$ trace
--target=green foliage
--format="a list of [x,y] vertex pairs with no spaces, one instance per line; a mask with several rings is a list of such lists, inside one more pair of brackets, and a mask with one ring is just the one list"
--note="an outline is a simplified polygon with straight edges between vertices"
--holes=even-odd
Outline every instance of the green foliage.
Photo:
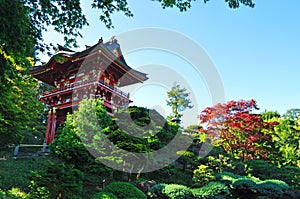
[[276,111],[270,111],[264,110],[266,111],[261,112],[261,116],[264,121],[268,121],[272,119],[273,118],[280,118],[280,114]]
[[269,179],[276,179],[281,180],[285,182],[295,189],[300,189],[300,168],[294,167],[284,167],[280,168],[274,165],[261,160],[253,160],[251,161],[247,161],[246,163],[248,167],[248,172],[252,175],[264,180]]
[[215,180],[215,178],[213,170],[208,167],[209,166],[203,165],[199,165],[197,169],[195,169],[193,173],[194,173],[193,178],[194,179],[192,179],[195,184],[194,186],[203,186],[209,183],[210,182]]
[[28,199],[29,197],[29,195],[25,192],[18,188],[13,187],[12,189],[11,187],[11,189],[7,191],[7,198],[12,199]]
[[180,86],[179,84],[175,84],[171,89],[171,90],[167,92],[168,97],[167,104],[167,105],[171,107],[172,109],[173,118],[178,119],[179,119],[183,116],[182,115],[180,112],[184,111],[187,108],[192,108],[191,101],[189,98],[189,94],[191,94],[187,92],[186,88],[180,88]]
[[47,187],[40,187],[35,183],[37,182],[32,181],[32,184],[30,186],[31,190],[30,194],[30,198],[35,199],[35,198],[50,199],[50,195],[49,191]]
[[184,128],[183,133],[190,134],[190,135],[197,134],[199,133],[199,129],[200,129],[203,127],[199,125],[189,125],[191,126],[186,126],[188,127]]
[[153,197],[157,196],[160,198],[180,199],[187,199],[191,198],[192,194],[191,190],[187,187],[183,185],[175,184],[156,184],[150,191],[150,192]]
[[66,122],[63,124],[65,125],[61,133],[56,137],[55,142],[53,142],[50,146],[51,151],[53,151],[56,155],[67,163],[73,164],[79,167],[85,164],[91,163],[93,160],[91,156],[87,150],[77,134],[76,133],[74,126],[73,122],[72,124],[73,116],[68,114]]
[[0,189],[0,199],[6,199],[6,195],[5,191],[4,191]]
[[104,188],[105,193],[106,192],[107,192],[111,193],[117,197],[118,198],[126,199],[133,198],[146,199],[147,197],[144,193],[133,185],[129,183],[125,182],[113,182]]
[[[167,144],[176,135],[178,128],[167,124],[161,115],[155,111],[140,107],[130,107],[115,114],[114,120],[108,115],[102,101],[100,100],[81,100],[79,107],[72,115],[68,115],[62,133],[56,139],[52,145],[52,149],[59,157],[67,162],[81,167],[88,164],[93,163],[95,158],[99,162],[111,165],[130,168],[132,167],[131,163],[138,159],[141,164],[144,163],[136,153],[147,152],[159,149]],[[134,165],[136,170],[139,169],[140,165]],[[138,137],[134,136],[138,133]],[[153,158],[149,156],[148,159]]]
[[286,116],[287,118],[273,118],[269,121],[278,123],[274,129],[275,132],[272,138],[273,150],[271,154],[271,160],[276,164],[283,166],[289,165],[293,166],[297,166],[297,162],[300,158],[300,157],[297,152],[299,146],[300,136],[299,132],[300,132],[299,126],[300,122],[300,120],[293,120],[289,119],[289,118],[294,116]]
[[[145,152],[159,149],[163,147],[171,141],[178,131],[178,126],[170,125],[165,120],[157,111],[141,107],[133,106],[115,113],[113,122],[109,129],[112,131],[108,133],[109,139],[115,144],[121,148],[133,152]],[[138,147],[129,148],[128,143],[135,143]]]
[[169,184],[170,183],[180,184],[188,186],[192,186],[192,179],[193,173],[190,169],[186,169],[183,173],[182,168],[182,166],[177,165],[173,164],[171,164],[159,170],[154,171],[147,173],[143,173],[142,172],[141,177],[144,178],[158,182]]
[[300,109],[298,108],[294,108],[287,110],[286,113],[283,114],[283,118],[286,119],[290,120],[295,121],[299,118],[300,114]]
[[162,190],[162,194],[166,195],[171,199],[186,199],[190,198],[192,194],[189,188],[183,185],[173,184],[165,184],[165,185]]
[[252,179],[248,178],[241,178],[239,179],[235,179],[231,185],[232,189],[234,194],[239,196],[240,197],[245,197],[250,196],[251,199],[251,196],[256,194],[257,188],[256,184]]
[[229,172],[224,172],[222,173],[217,175],[217,179],[221,182],[226,184],[227,185],[231,188],[231,192],[236,196],[242,198],[246,198],[244,197],[251,198],[261,196],[267,196],[271,198],[282,198],[286,193],[289,188],[288,184],[280,180],[271,179],[265,180],[260,180],[259,178],[251,177],[240,176]]
[[59,196],[65,198],[82,198],[82,187],[83,173],[79,170],[74,168],[73,166],[62,163],[58,164],[50,164],[48,168],[45,172],[35,172],[32,178],[31,191],[31,195],[37,198],[46,197],[49,192],[49,198],[56,198]]
[[220,173],[224,171],[224,169],[230,170],[234,168],[234,165],[231,163],[230,158],[225,156],[221,154],[220,154],[216,157],[212,156],[208,156],[208,164],[210,168],[211,168],[218,173]]
[[16,160],[9,158],[6,160],[1,160],[0,163],[1,172],[0,173],[0,188],[4,190],[8,190],[12,188],[13,187],[17,187],[27,192],[29,191],[28,187],[30,184],[30,179],[32,175],[31,171],[35,170],[33,171],[43,172],[49,163],[47,161],[58,162],[57,159],[53,158],[50,154],[50,156],[44,157],[36,157],[35,159],[29,158],[31,159]]
[[100,192],[95,194],[94,194],[91,199],[118,199],[116,196],[111,193],[105,192]]
[[37,81],[30,76],[27,69],[30,65],[30,59],[23,60],[17,55],[9,54],[5,52],[4,47],[0,44],[0,62],[1,68],[0,83],[0,98],[2,99],[0,102],[0,147],[10,144],[20,144],[26,132],[31,131],[35,125],[39,123],[39,117],[43,107],[41,103],[37,99]]
[[29,10],[19,1],[10,1],[0,0],[0,19],[2,26],[0,34],[0,88],[1,92],[0,93],[0,147],[4,145],[21,143],[25,132],[31,131],[34,126],[39,123],[39,116],[43,109],[42,104],[37,99],[37,93],[38,87],[37,82],[29,73],[27,69],[33,65],[32,58],[34,55],[34,37],[30,25],[32,22],[29,14]]
[[[192,2],[197,0],[175,0],[171,1],[167,0],[154,0],[160,2],[163,8],[170,8],[177,7],[181,12],[186,11],[192,7]],[[246,6],[252,7],[252,9],[255,5],[252,0],[225,0],[225,2],[227,2],[229,7],[232,8],[239,8],[240,6],[240,4],[242,4]],[[204,0],[204,3],[206,3],[210,0]]]
[[210,183],[204,186],[205,187],[191,189],[194,198],[209,199],[214,199],[229,198],[230,193],[227,186],[219,182],[210,182]]
[[111,119],[109,115],[107,115],[105,108],[102,101],[98,100],[82,100],[79,105],[79,109],[72,114],[73,115],[68,115],[62,131],[57,137],[55,141],[51,146],[51,148],[57,156],[65,161],[65,162],[73,164],[81,168],[87,165],[95,163],[94,158],[86,148],[91,148],[95,149],[97,153],[102,152],[105,148],[105,142],[101,142],[102,130],[109,126],[111,122]]
[[278,196],[279,195],[283,195],[289,187],[285,182],[278,180],[266,180],[259,183],[258,184],[257,188],[259,193],[260,193],[269,197],[274,198]]
[[197,157],[193,152],[189,151],[178,151],[177,154],[180,155],[181,155],[179,159],[177,161],[182,163],[183,165],[183,170],[184,172],[188,164],[192,164],[195,158]]

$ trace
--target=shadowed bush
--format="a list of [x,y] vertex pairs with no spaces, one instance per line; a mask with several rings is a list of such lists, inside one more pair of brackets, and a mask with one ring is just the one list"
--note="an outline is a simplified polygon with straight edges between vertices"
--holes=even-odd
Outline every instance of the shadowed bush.
[[129,183],[125,182],[113,182],[109,184],[109,185],[105,187],[104,191],[107,192],[111,193],[117,197],[117,198],[124,199],[130,199],[135,198],[142,199],[146,199],[147,197],[144,193],[133,185]]
[[283,198],[286,196],[287,192],[289,189],[289,185],[286,183],[280,180],[268,179],[270,180],[261,180],[258,178],[252,177],[248,177],[236,175],[229,172],[225,172],[218,175],[217,176],[217,180],[224,183],[229,187],[232,194],[239,198],[255,198],[259,197],[276,198]]

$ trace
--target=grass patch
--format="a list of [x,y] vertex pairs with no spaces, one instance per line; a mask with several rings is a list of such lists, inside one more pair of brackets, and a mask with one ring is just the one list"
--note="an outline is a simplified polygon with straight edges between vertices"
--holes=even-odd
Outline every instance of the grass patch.
[[7,190],[11,189],[13,187],[18,187],[25,191],[29,190],[30,180],[31,175],[32,177],[32,171],[45,171],[50,162],[58,163],[59,162],[55,157],[49,156],[43,156],[39,157],[36,157],[28,159],[17,160],[12,158],[10,158],[6,160],[1,160],[0,163],[0,189]]

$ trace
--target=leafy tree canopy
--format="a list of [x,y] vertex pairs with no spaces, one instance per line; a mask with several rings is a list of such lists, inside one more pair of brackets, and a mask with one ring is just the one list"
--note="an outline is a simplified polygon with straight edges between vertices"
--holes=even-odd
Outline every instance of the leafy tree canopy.
[[287,110],[285,114],[283,114],[283,117],[287,119],[289,119],[295,121],[299,118],[300,114],[300,109],[298,108],[295,108]]
[[[36,49],[43,51],[48,48],[43,42],[43,31],[47,31],[48,27],[52,26],[54,30],[63,35],[67,45],[76,45],[76,37],[81,35],[80,31],[83,27],[89,25],[85,14],[83,13],[80,0],[65,1],[57,0],[42,0],[38,1],[34,0],[14,0],[10,1],[0,0],[0,17],[3,24],[3,32],[1,32],[0,41],[1,44],[6,43],[6,45],[10,45],[14,43],[15,47],[23,45],[25,41],[34,42]],[[105,24],[107,28],[113,28],[113,24],[111,16],[117,12],[122,12],[125,16],[132,17],[133,15],[129,7],[127,0],[91,0],[91,7],[99,10],[99,20]],[[175,7],[182,11],[186,11],[192,7],[192,2],[197,0],[153,0],[161,4],[162,8],[170,8]],[[254,7],[252,0],[224,0],[230,8],[238,8],[242,4],[250,7]],[[11,37],[11,35],[20,36],[22,37]],[[204,0],[205,4],[210,0]]]
[[258,109],[255,100],[242,100],[238,101],[230,101],[225,104],[218,104],[212,107],[209,107],[202,111],[200,118],[201,124],[206,124],[206,128],[201,131],[216,139],[220,139],[216,142],[221,145],[227,152],[242,160],[248,159],[267,158],[269,145],[268,144],[272,139],[271,135],[275,124],[274,122],[264,122],[260,114],[252,114],[252,110]]

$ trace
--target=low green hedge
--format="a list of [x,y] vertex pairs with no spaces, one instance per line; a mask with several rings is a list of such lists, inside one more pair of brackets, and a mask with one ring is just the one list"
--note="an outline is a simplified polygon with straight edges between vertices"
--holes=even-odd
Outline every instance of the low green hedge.
[[205,199],[218,199],[225,198],[229,197],[230,193],[227,186],[226,185],[219,182],[211,182],[205,186],[204,187],[191,189],[194,198]]
[[103,191],[106,192],[112,193],[114,195],[118,198],[121,199],[130,199],[134,198],[143,199],[147,199],[147,196],[140,190],[130,183],[124,182],[113,182],[106,186]]
[[189,187],[183,185],[175,184],[157,184],[150,190],[150,194],[154,197],[162,198],[177,199],[188,199],[192,198],[192,193]]
[[270,179],[268,180],[261,180],[258,178],[252,177],[248,177],[236,175],[229,172],[223,172],[217,176],[217,178],[220,182],[225,183],[229,188],[230,186],[230,190],[235,196],[243,198],[246,197],[250,198],[251,197],[264,197],[264,196],[272,198],[282,198],[286,194],[289,189],[289,185],[283,181],[279,180]]

